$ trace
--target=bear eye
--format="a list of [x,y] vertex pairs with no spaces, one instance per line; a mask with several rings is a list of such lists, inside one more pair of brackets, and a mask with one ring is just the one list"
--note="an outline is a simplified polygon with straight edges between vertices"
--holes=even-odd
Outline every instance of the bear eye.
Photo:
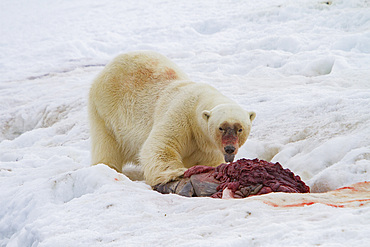
[[218,128],[220,129],[218,130],[223,131],[223,128],[221,127]]
[[238,132],[242,132],[243,130],[244,129],[239,129]]

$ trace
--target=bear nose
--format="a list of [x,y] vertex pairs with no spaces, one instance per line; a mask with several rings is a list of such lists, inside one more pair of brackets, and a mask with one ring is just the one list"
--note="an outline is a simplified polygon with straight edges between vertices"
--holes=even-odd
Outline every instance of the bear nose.
[[234,153],[235,149],[235,147],[233,146],[227,145],[229,146],[224,147],[224,149],[227,154],[231,154]]

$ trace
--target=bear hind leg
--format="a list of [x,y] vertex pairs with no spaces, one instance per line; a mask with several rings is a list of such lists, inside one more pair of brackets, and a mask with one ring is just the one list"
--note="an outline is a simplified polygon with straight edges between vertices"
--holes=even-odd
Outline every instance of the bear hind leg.
[[101,163],[105,164],[119,172],[122,172],[122,167],[124,163],[123,157],[120,145],[116,140],[113,134],[107,128],[104,121],[99,115],[94,106],[90,106],[89,113],[90,117],[91,147],[91,160],[93,165]]

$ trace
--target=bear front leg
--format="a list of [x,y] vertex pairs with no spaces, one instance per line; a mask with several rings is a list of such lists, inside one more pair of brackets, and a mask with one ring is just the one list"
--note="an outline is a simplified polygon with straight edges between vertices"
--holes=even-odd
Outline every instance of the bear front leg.
[[187,170],[184,166],[180,155],[174,146],[174,144],[159,143],[158,140],[154,141],[149,138],[145,143],[140,153],[140,162],[143,168],[144,176],[146,183],[152,186],[160,184],[164,184],[181,178],[186,170]]

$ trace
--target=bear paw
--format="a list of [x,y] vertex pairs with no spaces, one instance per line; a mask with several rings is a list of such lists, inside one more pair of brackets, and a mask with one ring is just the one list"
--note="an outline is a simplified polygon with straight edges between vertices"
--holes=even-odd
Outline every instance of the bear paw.
[[156,175],[146,176],[145,179],[146,181],[149,185],[154,186],[158,184],[165,184],[172,181],[176,181],[181,179],[183,177],[184,173],[187,169],[185,168],[177,168],[179,169],[174,169],[163,171],[159,173],[155,176]]

